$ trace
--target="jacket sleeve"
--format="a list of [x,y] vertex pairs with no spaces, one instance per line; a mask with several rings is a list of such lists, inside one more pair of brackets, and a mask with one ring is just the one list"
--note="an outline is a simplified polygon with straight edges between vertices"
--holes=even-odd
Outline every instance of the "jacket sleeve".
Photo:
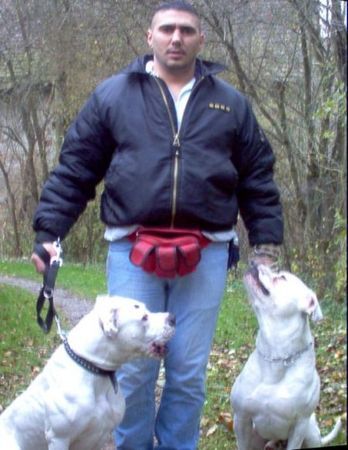
[[265,135],[257,121],[248,102],[244,99],[238,110],[238,125],[237,136],[238,148],[236,161],[239,177],[237,192],[240,213],[248,232],[249,242],[251,246],[266,244],[273,244],[280,245],[283,240],[283,218],[279,192],[273,178],[273,170],[275,159],[272,149]]
[[66,135],[61,151],[58,165],[51,173],[43,188],[39,204],[34,216],[33,225],[37,242],[51,241],[59,237],[63,239],[84,209],[89,201],[95,197],[97,184],[102,180],[109,165],[116,144],[112,138],[100,108],[100,99],[97,89],[90,97],[70,127]]

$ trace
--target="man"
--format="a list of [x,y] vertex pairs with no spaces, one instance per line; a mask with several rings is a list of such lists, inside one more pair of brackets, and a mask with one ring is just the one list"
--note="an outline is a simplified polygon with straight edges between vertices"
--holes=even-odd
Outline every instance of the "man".
[[[152,360],[141,360],[125,366],[118,375],[119,383],[126,397],[126,415],[116,435],[117,450],[153,450],[154,434],[159,449],[192,450],[198,447],[200,418],[205,396],[205,372],[227,273],[228,243],[233,238],[239,210],[247,229],[254,256],[272,262],[282,241],[283,227],[278,191],[273,181],[273,153],[245,98],[229,84],[215,76],[224,67],[196,58],[205,43],[199,16],[191,5],[183,1],[173,1],[161,5],[155,10],[147,38],[153,54],[138,58],[120,73],[101,83],[94,92],[68,131],[61,153],[58,167],[53,171],[44,187],[34,221],[37,244],[43,244],[50,254],[54,254],[52,243],[57,237],[64,238],[95,192],[96,185],[104,178],[105,186],[101,201],[101,217],[106,226],[105,238],[110,242],[107,264],[108,292],[143,300],[151,311],[170,311],[176,315],[177,327],[164,362],[166,380],[157,414],[154,393],[160,363]],[[183,276],[166,277],[147,272],[129,260],[139,227],[175,229],[201,232],[201,258],[194,271]],[[35,252],[31,258],[40,272],[46,266]],[[156,255],[156,264],[168,263],[167,253],[162,261],[162,249]]]

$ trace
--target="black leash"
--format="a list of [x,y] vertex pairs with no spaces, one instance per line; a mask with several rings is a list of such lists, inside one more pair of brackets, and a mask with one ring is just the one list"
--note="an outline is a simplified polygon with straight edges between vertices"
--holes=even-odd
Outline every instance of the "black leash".
[[[118,387],[115,375],[115,371],[105,370],[100,368],[74,352],[70,346],[65,332],[61,328],[60,321],[54,306],[53,295],[56,279],[59,267],[63,264],[62,253],[63,253],[59,239],[54,242],[56,252],[55,256],[51,258],[49,254],[42,244],[35,244],[34,251],[44,262],[46,267],[43,277],[43,285],[41,289],[36,303],[37,317],[37,321],[39,325],[45,333],[49,333],[54,318],[56,321],[58,332],[67,353],[74,361],[86,370],[96,375],[105,376],[109,377],[110,380],[116,394],[118,389]],[[49,302],[46,317],[42,319],[41,313],[46,300]]]
[[[36,303],[37,321],[39,325],[45,333],[49,333],[54,318],[56,320],[59,334],[61,334],[59,319],[54,306],[53,295],[55,283],[59,267],[63,264],[62,255],[62,250],[59,239],[53,243],[55,244],[56,254],[52,259],[49,254],[42,244],[35,244],[34,251],[44,262],[46,266],[46,269],[43,276],[43,285],[41,289]],[[48,307],[46,317],[42,318],[41,313],[47,299],[48,303]]]

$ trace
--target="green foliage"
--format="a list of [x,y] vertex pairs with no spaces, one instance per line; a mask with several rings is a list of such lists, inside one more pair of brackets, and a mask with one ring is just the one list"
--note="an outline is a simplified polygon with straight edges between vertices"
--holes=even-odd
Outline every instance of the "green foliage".
[[[327,98],[322,100],[318,105],[317,109],[314,113],[314,117],[320,119],[324,118],[330,114],[334,114],[344,118],[346,114],[346,96],[345,87],[343,82],[335,79],[334,84],[331,95]],[[326,83],[329,81],[324,79],[329,78],[333,75],[331,74],[325,77],[322,81]],[[326,130],[327,133],[331,130]]]
[[291,271],[298,274],[302,274],[303,278],[317,294],[320,299],[327,299],[333,303],[346,301],[346,274],[347,268],[346,235],[346,225],[345,220],[340,213],[336,212],[331,238],[322,240],[318,239],[311,243],[304,244],[301,250],[294,248],[291,252]]

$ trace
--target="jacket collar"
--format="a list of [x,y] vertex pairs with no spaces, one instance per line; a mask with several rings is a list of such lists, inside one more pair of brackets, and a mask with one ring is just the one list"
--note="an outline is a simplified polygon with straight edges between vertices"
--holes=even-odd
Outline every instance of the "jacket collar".
[[[227,68],[224,65],[217,63],[200,59],[201,58],[196,58],[195,78],[198,79],[205,76],[214,75],[221,72]],[[123,73],[146,74],[147,76],[146,68],[145,70],[146,64],[149,60],[153,59],[153,55],[147,54],[140,57],[135,58],[129,65],[122,70]]]

